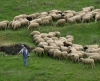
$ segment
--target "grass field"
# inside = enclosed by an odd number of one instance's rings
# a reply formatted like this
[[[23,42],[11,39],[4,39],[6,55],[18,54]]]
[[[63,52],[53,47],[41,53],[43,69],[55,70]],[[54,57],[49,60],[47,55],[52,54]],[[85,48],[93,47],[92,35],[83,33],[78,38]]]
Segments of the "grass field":
[[[88,68],[81,63],[73,63],[72,64],[71,59],[65,60],[61,60],[61,61],[48,57],[45,53],[45,57],[43,58],[38,57],[36,54],[32,53],[31,52],[31,56],[28,59],[28,64],[29,64],[26,68],[23,64],[23,60],[21,55],[16,55],[2,56],[2,52],[0,52],[0,81],[99,81],[100,79],[100,67],[100,63],[96,64],[96,67],[93,69],[91,69],[91,66],[88,66]],[[100,9],[100,0],[57,0],[49,0],[51,1],[43,0],[2,0],[4,1],[0,2],[0,21],[5,20],[7,20],[12,21],[15,16],[21,14],[31,14],[37,12],[49,11],[55,9],[62,10],[60,11],[69,10],[81,11],[83,7],[92,6],[93,6],[97,9]],[[56,27],[55,25],[51,26],[47,26],[43,27],[43,25],[40,29],[40,32],[45,32],[47,33],[51,31],[59,31],[61,32],[61,36],[72,35],[73,35],[75,40],[74,41],[75,44],[80,44],[84,46],[84,45],[91,44],[96,44],[100,45],[100,21],[96,22],[84,23],[73,24],[70,24],[66,23],[66,26],[62,27]],[[0,45],[6,45],[24,43],[30,46],[36,47],[34,46],[36,46],[33,41],[32,37],[30,35],[31,31],[29,31],[28,32],[27,27],[25,27],[14,31],[10,29],[4,30],[0,30]]]

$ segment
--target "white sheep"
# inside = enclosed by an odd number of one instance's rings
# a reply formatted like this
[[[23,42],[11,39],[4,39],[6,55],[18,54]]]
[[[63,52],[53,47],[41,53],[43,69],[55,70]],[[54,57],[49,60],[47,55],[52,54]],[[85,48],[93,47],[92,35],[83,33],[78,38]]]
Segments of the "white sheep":
[[[100,12],[98,12],[95,16],[95,22],[99,20],[100,20]]]
[[[100,61],[100,55],[93,55],[88,57],[88,58],[94,59],[95,62]]]
[[[61,58],[61,51],[60,50],[56,50],[55,52],[54,50],[54,54],[53,57],[60,60]]]
[[[37,29],[39,29],[39,24],[37,23],[32,23],[28,26],[28,30]]]
[[[76,53],[71,53],[71,56],[70,56],[72,60],[72,62],[79,62],[79,55]]]
[[[12,25],[13,30],[15,30],[21,27],[21,22],[19,21],[14,21],[13,20]]]
[[[36,47],[33,51],[34,53],[35,51],[38,55],[39,56],[43,56],[44,54],[44,49],[40,47]]]
[[[100,55],[99,53],[86,53],[85,51],[84,55],[87,57],[94,55]]]
[[[0,22],[0,29],[7,29],[7,23],[3,22]]]
[[[61,34],[59,31],[55,31],[55,36],[59,38]]]
[[[45,26],[49,25],[50,27],[51,23],[50,21],[45,19],[46,20],[42,20],[41,24],[44,26]]]
[[[91,65],[92,66],[92,70],[95,66],[94,61],[94,59],[88,58],[80,58],[80,59],[84,65],[87,64]]]
[[[56,22],[56,26],[64,26],[66,24],[66,20],[64,19],[60,19]]]
[[[67,61],[67,59],[68,55],[67,57],[68,53],[66,51],[62,51],[61,53],[62,59],[66,59]]]
[[[30,35],[34,36],[35,35],[37,34],[38,35],[41,33],[38,31],[33,31],[33,33],[32,31]]]
[[[62,51],[66,51],[67,52],[68,51],[68,47],[62,46],[60,46],[60,50]]]

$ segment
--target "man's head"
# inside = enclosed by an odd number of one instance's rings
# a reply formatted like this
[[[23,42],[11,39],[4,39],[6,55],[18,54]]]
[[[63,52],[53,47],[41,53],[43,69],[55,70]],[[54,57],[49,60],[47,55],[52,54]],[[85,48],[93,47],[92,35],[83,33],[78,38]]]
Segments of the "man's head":
[[[21,46],[23,49],[24,45],[24,44],[22,44]]]

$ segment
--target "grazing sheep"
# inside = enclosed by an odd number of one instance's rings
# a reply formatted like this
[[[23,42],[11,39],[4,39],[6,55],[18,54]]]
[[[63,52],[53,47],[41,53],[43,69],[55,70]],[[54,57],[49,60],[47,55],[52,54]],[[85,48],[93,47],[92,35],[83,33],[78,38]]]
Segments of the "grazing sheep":
[[[95,69],[94,59],[88,58],[80,58],[80,59],[84,65],[87,64],[91,65],[93,70],[94,67]]]
[[[84,55],[87,57],[94,55],[100,55],[99,53],[86,53],[85,51]]]
[[[35,44],[39,44],[40,42],[44,42],[46,41],[42,38],[41,38],[37,39],[37,41],[35,43]]]
[[[67,47],[72,46],[72,42],[64,41],[63,43],[65,47]]]
[[[100,61],[100,55],[93,55],[88,57],[88,58],[94,59],[95,62]]]
[[[61,57],[61,51],[60,50],[56,50],[54,53],[53,57],[59,59],[60,61]]]
[[[59,31],[55,31],[55,36],[59,38],[61,34]]]
[[[66,20],[64,19],[60,19],[56,22],[56,26],[64,26],[66,24]]]
[[[66,59],[67,61],[67,59],[68,55],[67,57],[68,53],[66,51],[62,51],[61,53],[62,59]]]
[[[51,24],[49,20],[42,20],[41,24],[44,26],[50,25],[48,26],[52,25]]]
[[[44,51],[48,53],[50,51],[48,50],[55,48],[52,46],[46,46],[45,44],[44,49]]]
[[[42,33],[40,34],[41,38],[43,38],[47,37],[48,34],[46,33]]]
[[[13,30],[17,30],[16,29],[21,27],[21,22],[19,21],[14,21],[13,20],[12,25]]]
[[[39,29],[39,24],[37,23],[32,23],[28,26],[28,30],[37,29]]]
[[[39,57],[40,56],[44,56],[44,49],[40,47],[36,47],[33,51],[37,53]]]
[[[44,46],[48,46],[48,43],[46,42],[41,42],[38,44],[38,48],[39,47],[43,48]]]
[[[99,20],[100,20],[100,13],[97,13],[95,17],[95,22]]]
[[[82,18],[82,22],[89,22],[93,19],[93,15],[88,13],[89,14],[85,14]]]
[[[41,33],[38,31],[33,31],[33,33],[32,31],[30,35],[34,36],[35,35],[37,34],[38,35]]]
[[[71,53],[70,56],[72,60],[72,62],[79,62],[79,55],[76,53]]]
[[[60,46],[60,50],[62,51],[66,51],[67,53],[68,49],[68,48],[64,46]]]
[[[7,27],[7,23],[3,22],[0,22],[0,29],[6,29]]]
[[[53,20],[57,20],[62,18],[61,14],[53,14],[52,16]]]
[[[100,48],[95,49],[91,48],[93,49],[88,49],[84,52],[91,53],[100,53]]]
[[[71,18],[67,18],[67,22],[70,23],[76,23],[75,19],[72,17]]]
[[[20,22],[21,22],[21,26],[28,26],[29,25],[29,21],[26,19],[21,19]]]
[[[59,49],[50,49],[48,52],[48,56],[54,57],[53,56],[55,51]]]

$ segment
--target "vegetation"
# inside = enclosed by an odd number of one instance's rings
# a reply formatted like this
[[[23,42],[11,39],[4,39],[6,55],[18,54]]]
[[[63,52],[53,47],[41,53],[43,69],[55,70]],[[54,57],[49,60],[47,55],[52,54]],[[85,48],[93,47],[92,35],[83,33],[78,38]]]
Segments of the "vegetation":
[[[72,64],[71,59],[65,60],[61,60],[61,61],[48,57],[45,53],[45,57],[43,58],[38,57],[36,54],[32,53],[31,52],[31,56],[28,59],[28,64],[29,64],[26,68],[23,64],[22,56],[20,54],[18,55],[11,55],[7,56],[7,55],[1,52],[0,53],[0,81],[99,81],[100,79],[99,74],[100,76],[100,71],[99,73],[100,68],[100,64],[96,64],[96,67],[93,69],[91,69],[91,66],[88,66],[88,68],[81,63],[73,63]],[[13,19],[16,15],[25,14],[31,14],[37,12],[49,11],[53,9],[57,9],[62,11],[66,10],[70,10],[81,11],[83,7],[92,6],[93,6],[96,8],[100,9],[100,0],[65,0],[49,0],[51,1],[43,0],[4,0],[0,2],[1,7],[0,8],[0,21],[5,20],[7,20],[12,21]],[[69,34],[74,36],[74,43],[81,44],[81,45],[94,44],[99,44],[100,46],[100,21],[96,22],[84,23],[73,24],[70,24],[66,23],[66,26],[62,27],[56,27],[54,21],[54,26],[47,26],[43,27],[43,25],[40,29],[40,32],[47,32],[47,33],[51,31],[59,31],[61,32],[61,36],[65,36],[64,37]],[[25,27],[14,31],[10,29],[4,30],[0,30],[0,45],[6,45],[22,43],[23,44],[24,43],[30,46],[36,47],[34,46],[36,46],[33,41],[32,37],[30,35],[31,31],[29,31],[28,32],[27,27]]]

